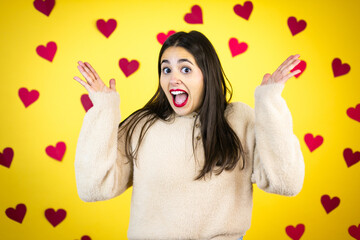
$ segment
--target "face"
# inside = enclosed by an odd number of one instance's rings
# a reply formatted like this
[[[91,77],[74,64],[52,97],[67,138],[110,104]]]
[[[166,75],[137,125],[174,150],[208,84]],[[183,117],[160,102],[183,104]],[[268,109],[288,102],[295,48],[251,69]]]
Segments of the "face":
[[[184,116],[197,111],[201,106],[204,93],[204,84],[202,71],[197,65],[193,55],[185,49],[181,47],[169,47],[164,52],[161,58],[161,67],[160,84],[163,91],[164,91],[169,102],[174,111],[179,115]]]

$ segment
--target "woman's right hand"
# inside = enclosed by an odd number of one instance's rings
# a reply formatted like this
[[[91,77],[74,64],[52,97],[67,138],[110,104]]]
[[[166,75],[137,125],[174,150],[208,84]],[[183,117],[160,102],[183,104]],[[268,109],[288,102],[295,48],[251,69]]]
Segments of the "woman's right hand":
[[[100,78],[99,76],[90,64],[86,62],[84,63],[80,61],[78,63],[79,65],[77,66],[80,72],[84,77],[86,80],[86,82],[79,78],[79,77],[75,76],[74,79],[82,85],[83,85],[88,92],[107,92],[116,91],[115,86],[115,79],[110,79],[109,83],[110,87],[109,89]]]

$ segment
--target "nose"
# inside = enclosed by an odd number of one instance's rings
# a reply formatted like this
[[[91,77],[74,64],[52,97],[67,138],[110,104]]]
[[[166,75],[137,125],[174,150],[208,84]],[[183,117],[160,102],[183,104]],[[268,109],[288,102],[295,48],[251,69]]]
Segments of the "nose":
[[[179,85],[181,82],[181,80],[179,76],[177,75],[179,74],[173,73],[171,76],[170,80],[170,84],[175,85]]]

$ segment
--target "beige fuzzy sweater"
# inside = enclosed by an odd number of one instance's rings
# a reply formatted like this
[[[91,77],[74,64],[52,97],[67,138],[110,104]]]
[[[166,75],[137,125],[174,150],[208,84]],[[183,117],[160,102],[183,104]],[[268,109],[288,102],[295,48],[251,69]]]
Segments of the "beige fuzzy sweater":
[[[268,85],[258,86],[255,91],[255,110],[241,102],[230,103],[225,113],[228,121],[240,139],[246,154],[246,164],[244,169],[240,170],[241,160],[233,171],[225,171],[217,177],[214,173],[210,179],[194,181],[203,165],[203,154],[202,141],[197,140],[196,161],[192,147],[192,129],[195,119],[193,115],[185,116],[177,116],[170,122],[159,120],[152,126],[146,134],[138,154],[138,165],[129,163],[124,153],[124,141],[123,134],[118,132],[118,125],[120,121],[119,96],[118,92],[104,93],[90,93],[90,97],[94,105],[85,115],[77,145],[75,160],[75,170],[78,193],[83,201],[98,201],[114,198],[133,185],[128,239],[166,240],[171,239],[234,240],[244,235],[251,224],[253,183],[266,192],[290,196],[296,195],[302,188],[304,177],[304,162],[298,139],[293,133],[292,118],[285,101],[280,95],[285,85],[277,83]],[[200,135],[200,128],[196,128],[195,137]]]

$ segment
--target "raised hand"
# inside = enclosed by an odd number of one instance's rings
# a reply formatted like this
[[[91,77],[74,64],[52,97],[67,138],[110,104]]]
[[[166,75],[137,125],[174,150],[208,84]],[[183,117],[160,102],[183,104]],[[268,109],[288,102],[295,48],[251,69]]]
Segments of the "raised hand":
[[[77,66],[80,72],[84,77],[86,80],[86,82],[79,78],[79,77],[75,76],[74,79],[82,85],[83,85],[88,92],[107,92],[116,91],[115,86],[115,79],[110,79],[109,84],[110,88],[108,88],[100,78],[96,71],[93,68],[90,64],[86,62],[84,63],[80,61],[78,63],[79,65]]]
[[[290,72],[296,65],[300,63],[301,60],[297,59],[301,56],[298,54],[294,55],[292,55],[285,60],[277,69],[273,74],[266,73],[263,78],[261,85],[263,85],[275,83],[281,83],[285,84],[290,78],[297,74],[301,72],[301,70],[297,70],[293,72]]]

